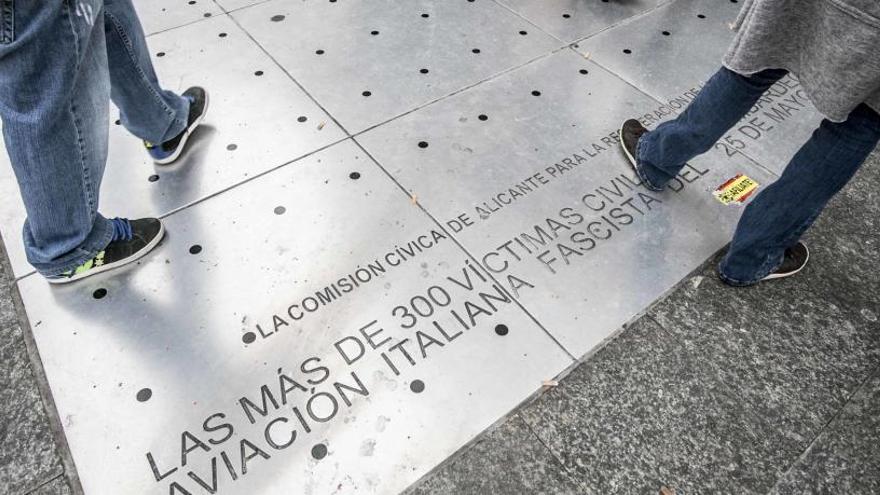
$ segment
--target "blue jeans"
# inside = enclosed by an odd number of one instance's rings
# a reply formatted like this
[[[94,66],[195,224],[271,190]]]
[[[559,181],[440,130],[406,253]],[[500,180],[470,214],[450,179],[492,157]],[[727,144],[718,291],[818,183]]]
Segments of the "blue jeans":
[[[28,216],[22,231],[28,260],[42,274],[52,276],[78,266],[104,249],[112,237],[113,229],[109,221],[97,212],[100,187],[107,156],[110,98],[120,108],[122,124],[135,136],[157,144],[168,141],[185,129],[189,104],[187,100],[160,87],[150,60],[142,29],[130,0],[45,0],[21,1],[0,0],[0,111],[4,138]]]
[[[880,115],[863,103],[852,111],[845,122],[839,123],[824,120],[794,156],[778,180],[761,191],[746,208],[739,222],[727,253],[718,267],[720,278],[731,285],[744,286],[758,282],[781,265],[785,250],[794,245],[819,215],[827,203],[852,177],[880,140]],[[687,161],[708,150],[735,124],[748,112],[766,90],[787,73],[783,70],[771,69],[746,77],[722,67],[707,83],[697,97],[679,117],[662,124],[639,140],[637,153],[642,179],[648,186],[662,187],[678,173]]]

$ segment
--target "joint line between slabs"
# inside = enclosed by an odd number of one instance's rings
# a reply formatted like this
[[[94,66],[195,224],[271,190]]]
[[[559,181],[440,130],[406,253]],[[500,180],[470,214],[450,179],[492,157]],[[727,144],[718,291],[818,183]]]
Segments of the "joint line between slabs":
[[[205,22],[218,17],[226,16],[227,12],[218,5],[216,6],[221,10],[217,15],[213,14],[207,17],[204,17],[182,24],[166,28],[156,31],[148,33],[144,32],[144,39],[149,38],[155,35],[162,34],[198,23]]]
[[[511,7],[507,5],[500,0],[491,0],[496,4],[502,8],[508,11],[517,17],[532,25],[541,32],[560,42],[561,43],[565,43],[565,41],[549,32],[533,21],[521,13],[515,10]]]
[[[680,0],[664,0],[648,10],[643,11],[622,19],[614,23],[604,27],[597,31],[577,39],[569,43],[570,45],[577,44],[623,25],[640,18],[651,14]]]
[[[584,490],[584,493],[592,495],[593,493],[579,478],[575,472],[570,471],[563,461],[534,429],[531,423],[530,423],[520,414],[520,419],[534,439],[542,446],[561,469],[569,482],[573,483],[579,490]]]
[[[788,474],[800,461],[804,460],[818,440],[828,429],[830,425],[838,419],[842,415],[844,410],[860,392],[867,388],[867,383],[880,374],[880,366],[877,366],[853,391],[837,412],[819,429],[814,437],[806,446],[802,452],[798,454],[782,473],[777,477],[773,487],[766,493],[771,494],[776,485],[788,475]]]
[[[239,29],[270,59],[297,87],[306,94],[311,101],[316,105],[344,132],[347,137],[352,137],[352,135],[325,107],[283,66],[279,63],[271,53],[261,44],[253,36],[248,30],[244,28],[234,16],[228,13],[226,14]],[[244,8],[250,8],[250,6]]]
[[[553,48],[548,52],[539,55],[522,63],[500,71],[475,82],[462,87],[447,94],[435,98],[410,109],[379,123],[371,125],[364,129],[353,134],[352,137],[357,137],[370,131],[413,113],[421,110],[442,101],[467,91],[485,83],[492,81],[510,73],[524,68],[529,65],[551,56],[563,50],[569,46],[567,44]]]
[[[416,204],[423,213],[438,227],[444,232],[446,232],[450,239],[458,246],[460,250],[478,266],[487,273],[491,280],[497,284],[536,325],[570,358],[574,364],[578,361],[560,341],[522,304],[520,300],[509,293],[490,271],[485,269],[463,244],[452,234],[448,233],[441,223],[417,200]],[[412,195],[407,190],[365,147],[354,138],[352,140],[388,177],[408,198],[412,199]]]
[[[57,480],[64,480],[65,474],[63,468],[60,473],[57,474],[38,484],[24,493],[24,495],[32,495],[42,488],[47,486]]]

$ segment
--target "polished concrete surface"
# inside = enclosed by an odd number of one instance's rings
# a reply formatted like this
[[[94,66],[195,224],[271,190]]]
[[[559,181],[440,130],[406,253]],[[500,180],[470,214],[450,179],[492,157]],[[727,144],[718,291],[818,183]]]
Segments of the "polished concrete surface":
[[[642,490],[646,472],[687,493],[747,485],[747,492],[769,488],[761,475],[778,471],[779,456],[742,470],[729,444],[756,443],[756,459],[776,447],[787,456],[799,452],[829,411],[819,410],[814,421],[794,421],[779,440],[743,419],[751,414],[804,413],[790,397],[745,391],[746,412],[737,394],[719,385],[733,369],[749,375],[737,348],[690,341],[718,322],[705,314],[655,313],[640,319],[653,302],[678,286],[726,243],[742,207],[718,203],[712,191],[738,173],[768,185],[818,120],[792,78],[783,81],[717,148],[694,161],[668,190],[653,194],[638,183],[619,154],[615,132],[623,119],[637,116],[650,127],[676,114],[718,65],[738,3],[702,0],[609,2],[485,0],[447,2],[192,1],[137,2],[161,78],[172,90],[202,84],[212,92],[212,110],[182,161],[169,167],[156,167],[111,115],[111,158],[102,193],[102,211],[112,216],[162,215],[170,233],[156,253],[129,268],[67,287],[51,288],[27,266],[17,237],[24,214],[9,167],[0,168],[0,228],[27,318],[24,326],[44,371],[39,372],[78,474],[70,484],[88,493],[395,493],[409,488],[459,491],[442,478],[461,449],[498,422],[497,441],[516,446],[536,436],[542,445],[526,448],[516,462],[538,461],[563,493]],[[665,425],[632,423],[644,413],[644,385],[657,393],[683,397],[681,425],[718,417],[711,427],[686,434],[673,428],[656,438],[674,465],[660,469],[641,443]],[[595,357],[631,374],[621,385],[579,368],[557,389],[552,385],[631,322],[637,322]],[[621,420],[621,435],[590,434],[577,403],[611,404],[597,417]],[[638,374],[640,365],[659,371],[690,345],[712,350],[712,365],[682,357],[670,365],[688,372]],[[867,323],[852,323],[858,343],[871,346],[871,297],[853,303]],[[877,362],[873,351],[851,370],[853,380],[833,383],[852,391]],[[605,469],[623,458],[633,469],[610,479]],[[536,479],[521,478],[519,483],[543,491]],[[544,393],[536,403],[517,413],[518,406]],[[47,457],[47,473],[61,468]],[[645,354],[614,357],[633,348]],[[689,458],[695,447],[706,463]]]

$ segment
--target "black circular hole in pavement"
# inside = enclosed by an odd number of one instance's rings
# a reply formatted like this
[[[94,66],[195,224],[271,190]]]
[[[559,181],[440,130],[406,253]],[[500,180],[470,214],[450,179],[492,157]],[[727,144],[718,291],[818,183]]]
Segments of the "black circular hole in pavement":
[[[100,299],[104,298],[107,294],[108,293],[106,289],[104,288],[97,288],[93,293],[93,298],[96,299]]]
[[[423,149],[428,147],[429,146],[428,142],[422,141],[418,143],[418,147]]]
[[[429,18],[429,14],[425,13],[424,13],[420,15],[422,16],[420,17],[425,18]]]
[[[371,91],[363,91],[362,94],[364,97],[368,97],[372,95]]]
[[[303,123],[307,121],[307,117],[305,116],[301,116],[297,118],[297,120],[298,122]]]
[[[281,215],[285,213],[286,212],[286,208],[283,206],[276,206],[273,211],[277,215]]]
[[[155,182],[159,180],[159,175],[155,174],[148,176],[148,181],[151,182]]]
[[[590,72],[586,69],[581,69],[580,68],[579,73],[585,75],[589,73]]]
[[[542,92],[535,90],[530,93],[534,96],[540,96]]]
[[[165,52],[159,52],[155,55],[158,57],[163,57],[165,56]]]
[[[212,15],[209,11],[208,13],[204,13],[203,17],[204,16],[206,18],[211,17]]]
[[[227,145],[226,149],[230,151],[233,151],[237,149],[237,145],[234,143],[232,143]]]
[[[562,15],[563,18],[567,18],[566,19],[571,17],[571,15],[566,13]]]
[[[662,34],[665,36],[669,36],[670,34],[670,32],[668,31],[662,31]]]
[[[114,121],[115,125],[121,125],[121,121],[118,119]]]
[[[228,33],[222,32],[218,34],[219,37],[224,38],[228,35],[226,34]]]
[[[325,53],[326,52],[322,49],[317,49],[315,53],[318,55],[321,55]]]
[[[361,174],[360,173],[355,171],[356,172],[352,172],[349,174],[349,178],[353,180],[358,180],[361,176]]]
[[[523,36],[527,35],[528,33],[527,31],[523,30],[518,32],[520,33],[519,34]]]
[[[500,336],[504,336],[508,334],[509,330],[507,326],[503,324],[497,324],[495,328],[495,333]]]
[[[420,393],[424,391],[425,389],[425,385],[423,381],[416,379],[418,380],[413,380],[410,384],[410,388],[412,392],[416,393]]]
[[[325,444],[315,444],[311,450],[311,454],[314,459],[320,460],[327,456],[328,450]]]
[[[255,77],[256,76],[261,76],[265,73],[262,72],[264,71],[258,70],[254,72]]]
[[[625,49],[624,48],[623,53],[627,54],[631,54],[633,52],[629,49]]]
[[[473,50],[472,48],[472,53],[477,54],[481,53],[481,50],[478,48],[474,48]]]
[[[377,30],[372,30],[370,34],[374,36],[376,36],[380,34],[381,33]]]
[[[488,120],[488,116],[484,114],[482,114],[478,116],[478,118],[479,120],[484,121]]]
[[[196,0],[191,0],[187,3],[190,5],[193,5],[197,3]]]
[[[426,74],[429,73],[429,69],[425,68],[421,68],[419,72],[422,74]]]
[[[707,17],[703,14],[698,14],[697,17],[701,19],[705,19]]]
[[[197,244],[193,245],[189,248],[189,253],[192,254],[198,254],[202,251],[202,247],[200,245]]]
[[[256,338],[256,336],[254,332],[247,332],[242,335],[242,339],[243,343],[248,344],[255,342]]]
[[[151,389],[147,388],[142,388],[144,389],[139,390],[136,395],[136,399],[140,402],[145,402],[149,400],[152,396],[152,392]]]
[[[282,15],[274,15],[269,19],[273,22],[279,22],[284,20],[286,16]]]

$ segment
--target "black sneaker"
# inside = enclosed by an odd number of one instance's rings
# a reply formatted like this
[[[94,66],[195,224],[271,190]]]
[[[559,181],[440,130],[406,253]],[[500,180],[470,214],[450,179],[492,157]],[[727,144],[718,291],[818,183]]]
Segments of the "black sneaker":
[[[175,161],[182,153],[189,137],[202,121],[207,113],[209,101],[208,93],[202,87],[191,87],[184,92],[182,96],[190,102],[188,118],[188,123],[186,129],[174,138],[164,143],[156,145],[145,141],[144,144],[148,152],[156,164],[163,165],[169,164]]]
[[[800,241],[792,247],[785,250],[783,264],[777,270],[763,278],[762,281],[770,280],[788,277],[794,275],[803,269],[806,265],[810,257],[809,250],[805,244]]]
[[[76,268],[55,276],[47,277],[48,282],[54,284],[68,283],[116,268],[138,260],[151,251],[163,238],[165,231],[162,222],[155,218],[147,218],[130,221],[126,219],[116,218],[111,220],[114,227],[114,234],[113,238],[106,248],[94,257]]]
[[[634,170],[644,186],[650,190],[657,191],[663,191],[662,187],[656,187],[647,180],[636,159],[637,151],[637,147],[639,140],[648,130],[637,119],[628,119],[622,125],[619,132],[621,147],[632,168]]]

